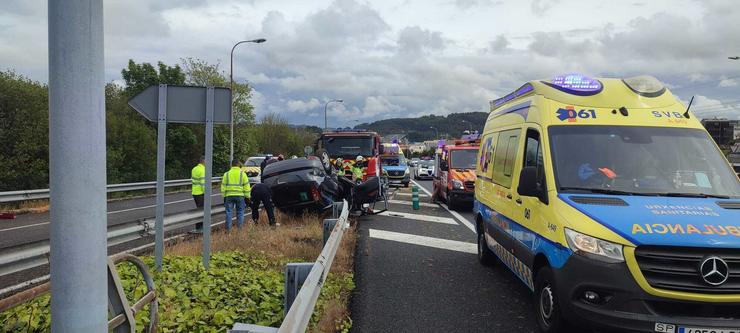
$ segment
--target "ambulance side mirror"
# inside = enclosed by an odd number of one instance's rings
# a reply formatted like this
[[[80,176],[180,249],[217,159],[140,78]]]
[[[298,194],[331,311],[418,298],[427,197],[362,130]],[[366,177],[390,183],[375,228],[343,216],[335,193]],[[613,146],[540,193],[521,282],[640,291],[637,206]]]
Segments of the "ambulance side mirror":
[[[447,161],[443,160],[442,160],[438,163],[440,163],[440,170],[443,171],[448,171],[449,168],[448,167]]]
[[[379,155],[385,154],[384,153],[384,147],[385,146],[381,145],[378,147],[378,151]]]
[[[522,169],[520,173],[519,182],[518,186],[517,191],[519,195],[524,196],[537,197],[541,201],[546,204],[548,203],[547,193],[545,189],[539,181],[537,172],[537,168],[533,166],[527,166]]]

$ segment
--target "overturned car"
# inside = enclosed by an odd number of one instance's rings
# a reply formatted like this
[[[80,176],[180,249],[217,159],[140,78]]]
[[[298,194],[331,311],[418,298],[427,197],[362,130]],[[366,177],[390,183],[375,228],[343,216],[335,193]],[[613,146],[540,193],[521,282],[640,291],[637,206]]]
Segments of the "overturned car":
[[[363,211],[363,204],[373,204],[380,199],[385,199],[382,183],[378,177],[372,177],[365,182],[357,185],[345,177],[338,177],[328,157],[319,155],[323,158],[316,157],[293,159],[273,163],[266,166],[262,175],[262,182],[270,188],[274,205],[284,212],[297,214],[305,211],[322,212],[332,207],[333,203],[345,200],[349,203],[353,211]]]

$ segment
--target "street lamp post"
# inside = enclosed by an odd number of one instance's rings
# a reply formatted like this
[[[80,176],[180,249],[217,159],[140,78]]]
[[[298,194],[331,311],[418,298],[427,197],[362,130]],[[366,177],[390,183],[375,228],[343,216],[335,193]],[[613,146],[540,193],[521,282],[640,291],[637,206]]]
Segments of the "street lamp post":
[[[248,40],[243,40],[238,42],[232,47],[230,57],[230,89],[231,93],[230,102],[230,114],[231,118],[230,125],[230,154],[229,161],[232,165],[234,158],[234,115],[233,111],[234,93],[233,64],[233,56],[235,48],[239,45],[243,43],[254,43],[258,44],[267,41],[263,37],[258,39]]]
[[[325,123],[324,130],[327,130],[328,126],[327,117],[327,107],[330,103],[335,102],[339,103],[343,103],[343,100],[341,99],[332,99],[334,100],[330,100],[325,103],[324,114],[325,112]]]
[[[428,128],[433,129],[434,129],[436,134],[436,138],[439,139],[439,133],[436,127],[431,126]]]

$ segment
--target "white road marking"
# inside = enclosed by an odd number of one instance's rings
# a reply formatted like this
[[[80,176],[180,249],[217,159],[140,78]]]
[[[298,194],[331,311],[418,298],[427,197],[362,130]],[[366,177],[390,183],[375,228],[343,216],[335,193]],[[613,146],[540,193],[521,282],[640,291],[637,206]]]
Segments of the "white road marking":
[[[369,229],[369,237],[371,238],[387,240],[410,244],[430,247],[473,254],[477,254],[477,245],[473,243],[421,236],[374,229]]]
[[[48,220],[47,222],[43,222],[37,223],[21,226],[3,229],[0,229],[0,231],[9,231],[27,228],[37,226],[49,224]],[[136,207],[115,211],[106,212],[108,214],[112,214],[131,211],[143,209],[156,207],[156,203],[155,205],[151,205]],[[194,200],[191,197],[190,199],[186,199],[167,202],[165,202],[165,206],[166,205],[185,202]],[[216,194],[212,194],[212,197],[220,196],[222,194],[218,193]]]
[[[156,204],[154,205],[150,205],[126,209],[115,211],[108,212],[107,214],[112,214],[124,212],[131,211],[148,208],[155,208]],[[177,201],[165,202],[165,205],[179,203],[184,202],[193,201],[193,197],[188,199],[178,200]],[[213,197],[219,196],[222,194],[219,193],[215,194],[210,195]]]
[[[399,192],[395,194],[397,195],[404,196],[412,196],[412,193],[400,192]],[[419,193],[419,197],[427,197],[430,195]]]
[[[454,219],[445,217],[432,216],[428,215],[412,214],[411,213],[388,211],[385,211],[377,215],[385,216],[402,218],[406,219],[410,219],[428,222],[432,222],[457,225],[457,223]]]
[[[397,204],[407,205],[411,205],[413,204],[412,201],[392,200],[388,200],[388,203]],[[439,206],[435,204],[434,204],[422,202],[419,203],[421,207],[425,207],[438,208]]]
[[[441,206],[451,214],[474,233],[476,233],[475,225],[467,219],[457,212],[450,209],[449,209],[447,205],[442,203],[439,203],[440,207]],[[428,195],[431,196],[431,192],[430,192],[425,188],[415,181],[411,181],[416,185]]]
[[[29,286],[34,285],[38,283],[46,282],[51,276],[47,274],[15,285],[0,289],[0,295],[3,295],[23,289]],[[152,247],[156,244],[153,242],[138,247],[123,251],[121,253],[132,253],[137,252],[146,248]],[[187,233],[169,237],[164,239],[164,243],[167,243],[174,239],[183,238]],[[211,224],[212,228],[225,223],[225,221],[222,221]]]

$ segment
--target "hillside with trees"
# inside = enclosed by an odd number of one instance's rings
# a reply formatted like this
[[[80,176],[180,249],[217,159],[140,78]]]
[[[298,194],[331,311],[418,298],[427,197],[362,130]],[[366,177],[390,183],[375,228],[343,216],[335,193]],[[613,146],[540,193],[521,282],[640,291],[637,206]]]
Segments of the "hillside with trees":
[[[355,127],[376,131],[382,135],[405,134],[410,142],[417,142],[435,139],[437,133],[443,137],[459,137],[464,130],[477,130],[481,132],[486,121],[488,113],[482,112],[471,112],[469,113],[453,113],[446,116],[441,116],[429,115],[416,118],[395,118],[360,124]]]
[[[185,58],[180,64],[170,65],[160,62],[155,66],[149,63],[140,63],[130,60],[126,68],[122,69],[123,85],[108,83],[105,88],[105,100],[107,147],[107,183],[112,184],[155,180],[156,174],[156,124],[147,121],[127,104],[129,99],[151,85],[163,84],[229,87],[228,77],[218,64],[211,64],[199,59]],[[4,172],[0,174],[0,191],[48,188],[48,132],[48,87],[46,83],[31,80],[24,76],[11,70],[0,71],[0,134],[2,138],[0,166]],[[256,121],[251,100],[251,87],[246,83],[236,82],[234,92],[235,132],[234,136],[235,158],[242,161],[248,157],[261,152],[290,155],[301,155],[305,146],[313,143],[318,136],[312,128],[292,128],[285,119],[275,114],[268,114]],[[187,124],[167,124],[166,179],[181,179],[190,177],[190,171],[204,152],[205,129],[203,125]],[[213,174],[220,175],[228,169],[229,149],[229,126],[217,125],[214,129]]]

